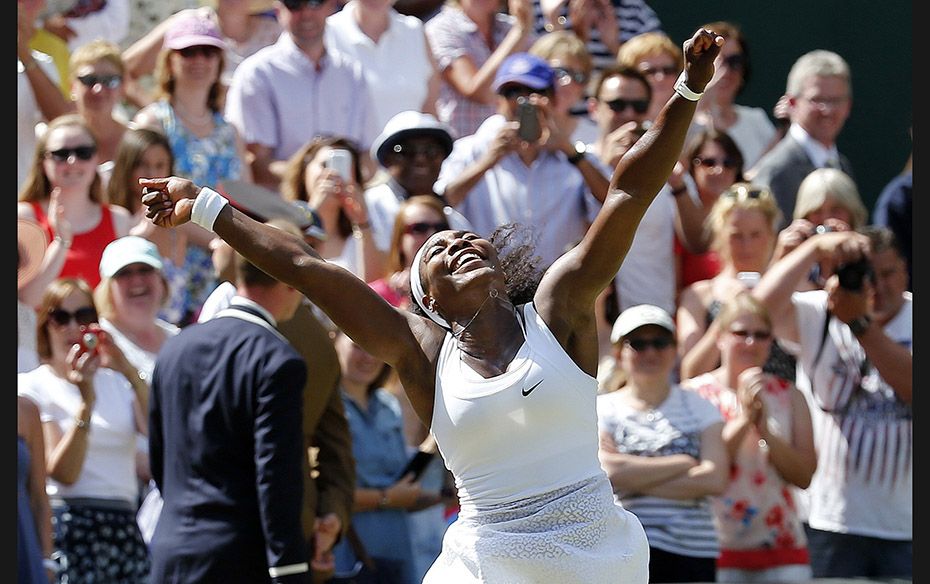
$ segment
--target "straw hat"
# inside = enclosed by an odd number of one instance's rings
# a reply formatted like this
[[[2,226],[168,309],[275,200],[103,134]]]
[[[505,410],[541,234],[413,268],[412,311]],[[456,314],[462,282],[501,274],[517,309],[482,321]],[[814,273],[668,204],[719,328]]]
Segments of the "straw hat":
[[[18,248],[18,264],[17,277],[19,290],[34,277],[41,266],[48,243],[46,232],[40,225],[33,221],[20,218],[18,222],[17,232]]]

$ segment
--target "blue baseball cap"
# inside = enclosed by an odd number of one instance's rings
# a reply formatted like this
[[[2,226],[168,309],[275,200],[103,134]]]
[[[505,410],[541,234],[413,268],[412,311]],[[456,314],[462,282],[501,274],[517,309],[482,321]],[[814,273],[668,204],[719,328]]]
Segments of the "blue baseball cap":
[[[523,52],[512,54],[505,59],[498,69],[492,87],[496,93],[503,85],[512,83],[521,85],[538,90],[548,89],[554,87],[555,76],[553,70],[544,59],[528,53]]]

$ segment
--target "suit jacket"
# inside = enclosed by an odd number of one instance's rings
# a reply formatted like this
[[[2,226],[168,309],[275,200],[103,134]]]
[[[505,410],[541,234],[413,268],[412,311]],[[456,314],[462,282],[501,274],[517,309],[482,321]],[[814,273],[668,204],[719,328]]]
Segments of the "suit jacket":
[[[805,177],[816,168],[801,144],[788,134],[760,159],[752,170],[752,183],[768,187],[775,197],[783,216],[782,228],[792,221],[793,214],[798,188]],[[839,157],[841,170],[852,177],[852,169],[850,161],[841,153]]]
[[[240,316],[218,316],[208,322],[187,327],[163,345],[153,373],[150,402],[150,456],[153,476],[165,502],[151,544],[153,582],[204,583],[309,582],[305,544],[300,524],[302,497],[302,392],[307,376],[305,362],[282,336],[254,308],[232,305],[226,312]]]
[[[304,387],[303,431],[304,443],[304,502],[301,520],[304,534],[308,542],[308,557],[312,557],[314,519],[335,511],[341,520],[344,534],[348,527],[354,502],[355,478],[355,462],[352,452],[351,437],[339,390],[340,366],[332,341],[327,330],[313,314],[308,304],[302,304],[290,320],[279,322],[277,328],[288,340],[306,362],[308,371],[307,381]],[[317,448],[315,478],[311,478],[309,451],[311,447]]]

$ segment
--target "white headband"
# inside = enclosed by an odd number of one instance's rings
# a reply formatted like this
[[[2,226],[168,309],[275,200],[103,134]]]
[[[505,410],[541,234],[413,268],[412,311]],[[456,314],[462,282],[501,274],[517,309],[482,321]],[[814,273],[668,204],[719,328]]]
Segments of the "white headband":
[[[416,253],[410,270],[410,284],[413,297],[418,306],[423,310],[430,319],[442,327],[451,331],[451,325],[436,312],[425,305],[422,299],[425,295],[420,276],[419,266],[421,261],[422,255],[426,247],[424,243]]]

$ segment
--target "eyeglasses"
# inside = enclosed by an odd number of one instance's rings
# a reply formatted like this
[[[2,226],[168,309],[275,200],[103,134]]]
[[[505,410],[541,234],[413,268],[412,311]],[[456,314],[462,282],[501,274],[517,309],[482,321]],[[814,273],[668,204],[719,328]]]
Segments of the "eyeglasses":
[[[404,231],[405,234],[420,235],[430,234],[449,229],[449,225],[445,222],[416,222],[405,226]]]
[[[738,70],[736,69],[743,70],[745,63],[745,57],[741,54],[732,54],[722,59],[722,63],[731,69]]]
[[[655,67],[644,65],[639,67],[639,71],[647,77],[652,77],[657,75],[660,73],[666,76],[670,76],[677,75],[679,71],[678,67],[672,65],[661,67]]]
[[[724,197],[744,200],[749,199],[758,199],[764,197],[772,197],[773,195],[767,190],[763,188],[741,184],[735,184],[724,191],[720,196]]]
[[[619,98],[617,99],[603,102],[615,113],[620,113],[631,107],[638,114],[645,114],[649,105],[649,100],[628,100]]]
[[[72,313],[60,308],[53,309],[49,311],[49,321],[60,327],[66,327],[72,320],[76,321],[78,325],[86,326],[97,322],[98,317],[95,309],[91,307],[82,307]]]
[[[446,151],[439,144],[429,144],[416,145],[408,144],[397,144],[392,147],[393,152],[403,157],[412,159],[418,155],[422,155],[432,159],[445,155]]]
[[[695,167],[703,166],[709,168],[721,166],[728,169],[734,169],[738,167],[738,162],[736,159],[729,157],[725,157],[722,159],[711,157],[696,157],[692,160]]]
[[[220,49],[216,47],[208,45],[196,45],[177,50],[181,57],[187,59],[193,58],[199,55],[209,58],[220,55]]]
[[[544,95],[549,95],[550,92],[546,89],[536,89],[519,85],[509,85],[500,89],[500,95],[509,100],[514,100],[520,97],[527,97],[533,94]]]
[[[63,148],[47,152],[46,157],[52,159],[57,162],[65,162],[69,160],[71,156],[75,156],[78,160],[86,161],[90,160],[97,152],[96,146],[92,145],[86,145],[70,148]]]
[[[114,274],[114,278],[121,279],[137,275],[146,276],[153,274],[155,272],[155,268],[149,265],[144,265],[134,268],[125,268],[118,271]]]
[[[729,330],[729,333],[740,338],[745,342],[750,338],[754,341],[766,341],[771,339],[772,335],[771,331],[758,330],[754,331],[738,329],[736,330]]]
[[[631,339],[626,339],[623,343],[637,352],[642,352],[651,346],[657,350],[663,350],[673,345],[675,341],[670,337],[663,336],[650,339],[641,338]]]
[[[318,8],[324,4],[327,0],[282,0],[283,3],[288,10],[292,12],[298,11],[308,5],[314,8]]]
[[[555,77],[560,80],[561,84],[566,85],[572,82],[579,84],[584,84],[588,81],[588,77],[584,72],[562,67],[552,67]]]
[[[100,75],[89,74],[85,75],[77,76],[78,81],[88,88],[92,88],[98,83],[109,89],[117,89],[121,84],[122,80],[122,76],[117,74],[111,75]]]

